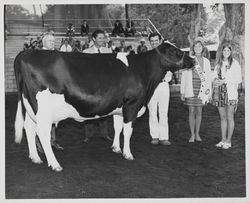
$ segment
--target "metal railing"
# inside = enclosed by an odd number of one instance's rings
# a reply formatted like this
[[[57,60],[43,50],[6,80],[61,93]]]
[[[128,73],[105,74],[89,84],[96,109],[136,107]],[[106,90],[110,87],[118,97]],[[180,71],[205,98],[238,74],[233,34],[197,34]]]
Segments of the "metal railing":
[[[33,33],[40,33],[45,32],[49,29],[53,30],[57,34],[65,34],[68,26],[71,22],[74,26],[77,36],[80,32],[81,26],[83,20],[87,21],[90,29],[90,33],[97,29],[102,29],[108,32],[108,33],[112,33],[113,27],[116,20],[120,20],[124,28],[126,24],[126,19],[46,19],[42,20],[24,19],[17,19],[11,20],[5,19],[5,23],[10,34],[11,35],[29,35]],[[156,32],[160,33],[154,25],[149,19],[130,19],[134,22],[134,26],[136,30],[136,35],[147,35],[149,31]]]

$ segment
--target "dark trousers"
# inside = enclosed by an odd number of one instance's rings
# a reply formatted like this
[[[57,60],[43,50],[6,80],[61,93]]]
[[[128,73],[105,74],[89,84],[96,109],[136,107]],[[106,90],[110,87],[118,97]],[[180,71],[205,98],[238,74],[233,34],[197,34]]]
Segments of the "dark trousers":
[[[98,120],[86,122],[85,125],[85,137],[90,138],[94,136],[96,133],[97,135],[95,136],[100,137],[107,137],[109,135],[109,131],[108,129],[109,125],[107,124],[109,124],[107,119],[98,119]]]

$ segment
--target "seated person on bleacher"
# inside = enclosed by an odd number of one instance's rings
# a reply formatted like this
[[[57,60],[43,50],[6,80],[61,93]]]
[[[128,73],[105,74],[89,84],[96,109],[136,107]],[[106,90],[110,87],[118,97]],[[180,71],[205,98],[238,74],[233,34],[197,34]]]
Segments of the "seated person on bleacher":
[[[125,40],[121,40],[120,42],[120,46],[115,49],[117,52],[127,52],[127,47],[125,45]]]
[[[74,46],[72,51],[75,52],[82,52],[81,42],[78,40],[75,41],[75,46]]]
[[[142,38],[140,42],[140,45],[138,45],[137,50],[137,54],[144,52],[146,52],[148,49],[146,45],[145,44],[146,42],[144,38]]]
[[[135,54],[135,52],[132,47],[132,45],[128,45],[127,48],[127,54],[128,52],[130,56],[131,55]]]
[[[89,24],[88,26],[87,21],[83,21],[83,22],[81,26],[81,36],[88,36],[89,32]]]
[[[63,42],[62,47],[61,45],[60,51],[65,52],[72,52],[72,48],[70,44],[69,45],[69,40],[66,38]]]
[[[116,53],[116,47],[114,43],[114,41],[110,40],[108,43],[108,49],[109,47],[112,51],[112,53]]]
[[[86,40],[81,42],[82,50],[82,51],[88,48],[89,48],[89,39],[84,39]]]
[[[134,26],[134,22],[129,18],[128,20],[127,18],[125,29],[125,33],[124,31],[125,37],[131,36],[134,37],[136,31]]]
[[[68,27],[67,28],[66,36],[75,36],[75,31],[74,27],[72,23],[69,23]]]
[[[112,36],[119,36],[123,35],[124,31],[122,23],[121,24],[120,20],[116,20],[114,24],[114,27],[112,32]]]

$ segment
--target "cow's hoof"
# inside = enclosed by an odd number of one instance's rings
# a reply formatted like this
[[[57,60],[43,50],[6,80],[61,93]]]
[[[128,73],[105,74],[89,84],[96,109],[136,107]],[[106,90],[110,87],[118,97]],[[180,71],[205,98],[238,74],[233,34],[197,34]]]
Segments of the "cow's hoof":
[[[44,162],[39,158],[34,158],[30,157],[31,161],[36,164],[42,164]]]
[[[60,166],[56,166],[58,167],[52,168],[53,171],[58,172],[60,172],[64,169]]]
[[[128,155],[127,154],[123,154],[123,157],[127,160],[134,160],[134,158],[132,154]]]
[[[118,147],[112,147],[112,151],[119,154],[122,153],[121,149]]]

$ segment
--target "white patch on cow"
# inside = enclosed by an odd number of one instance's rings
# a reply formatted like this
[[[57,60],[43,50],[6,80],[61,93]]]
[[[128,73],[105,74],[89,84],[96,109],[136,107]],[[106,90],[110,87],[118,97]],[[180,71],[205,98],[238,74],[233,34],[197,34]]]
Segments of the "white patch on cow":
[[[22,95],[23,103],[28,114],[33,121],[36,122],[36,118],[35,113],[34,113],[32,108],[28,101],[24,96],[25,95]]]
[[[116,153],[121,153],[120,142],[120,134],[123,128],[123,116],[115,115],[113,117],[113,121],[114,131],[115,133],[113,142],[112,147],[112,151]]]
[[[128,62],[127,57],[128,53],[120,52],[118,52],[116,58],[120,60],[127,66],[128,66]]]
[[[137,118],[142,116],[145,112],[146,110],[147,109],[143,106],[137,114]]]
[[[17,106],[17,110],[15,120],[15,142],[17,143],[21,143],[22,138],[23,134],[24,120],[22,113],[22,106],[21,101],[19,101]]]
[[[132,133],[133,129],[132,126],[132,122],[127,122],[129,123],[124,123],[124,127],[123,131],[124,135],[124,140],[123,155],[125,159],[130,160],[134,160],[134,158],[130,150],[130,140]]]
[[[115,109],[111,112],[106,115],[100,116],[97,115],[93,117],[84,117],[80,116],[76,109],[70,104],[68,104],[65,100],[65,99],[64,95],[60,94],[51,93],[48,88],[45,90],[37,93],[36,97],[38,101],[38,103],[40,102],[42,103],[47,102],[48,106],[42,108],[47,108],[45,109],[41,109],[41,111],[46,111],[48,110],[52,117],[52,123],[54,123],[57,125],[58,122],[67,118],[72,118],[77,121],[80,122],[84,122],[82,121],[96,119],[110,115],[122,115],[122,108],[117,108]],[[46,120],[46,116],[44,119]]]

